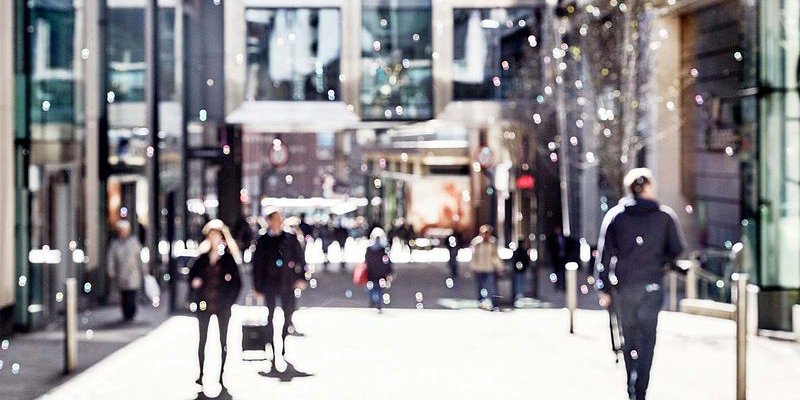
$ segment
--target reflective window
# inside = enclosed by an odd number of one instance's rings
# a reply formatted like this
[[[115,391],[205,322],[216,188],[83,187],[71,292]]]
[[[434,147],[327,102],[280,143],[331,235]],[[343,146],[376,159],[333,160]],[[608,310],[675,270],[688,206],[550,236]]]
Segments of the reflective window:
[[[454,14],[454,49],[453,78],[454,100],[481,100],[517,98],[531,91],[534,79],[539,75],[537,51],[538,41],[536,30],[537,25],[533,9],[455,9]]]
[[[143,102],[145,98],[145,84],[146,74],[144,29],[145,25],[143,8],[110,8],[108,12],[108,68],[110,88],[109,102]],[[159,100],[164,101],[175,101],[176,90],[175,83],[175,11],[171,8],[159,8],[159,60],[160,64],[159,87]]]
[[[247,75],[246,98],[256,100],[327,100],[332,101],[340,99],[339,86],[341,42],[341,21],[339,9],[268,9],[254,8],[246,10],[247,38]]]
[[[18,79],[29,83],[17,96],[21,103],[30,105],[16,122],[21,141],[17,145],[17,160],[16,181],[25,185],[18,188],[17,199],[25,199],[17,203],[18,255],[17,272],[28,281],[24,287],[17,291],[17,322],[30,327],[57,318],[64,305],[58,295],[68,274],[74,274],[80,281],[82,270],[79,264],[73,263],[71,250],[84,248],[83,228],[81,222],[85,214],[80,199],[80,190],[83,186],[83,105],[82,94],[86,89],[76,69],[81,61],[82,32],[80,23],[83,19],[83,10],[75,8],[70,0],[32,0],[24,3],[29,10],[17,9],[19,25],[17,35],[28,35],[28,40],[18,40],[28,48],[17,53],[22,58],[17,64]]]
[[[109,93],[108,98],[109,102],[143,102],[145,98],[145,73],[144,10],[140,8],[110,8],[108,12],[108,53]]]
[[[761,7],[762,24],[760,34],[760,72],[762,84],[775,89],[759,98],[761,149],[761,202],[760,215],[762,224],[761,231],[761,285],[795,289],[800,288],[800,221],[800,159],[797,154],[800,147],[800,96],[798,91],[800,67],[800,9],[795,1],[780,2],[764,2]]]
[[[366,1],[363,7],[361,40],[362,54],[362,86],[361,93],[362,117],[367,120],[386,119],[428,119],[432,117],[432,74],[431,15],[430,2],[418,1],[403,2],[401,6],[390,7],[382,2]]]
[[[69,1],[55,1],[46,3],[33,2],[30,13],[32,33],[31,44],[31,119],[34,125],[32,132],[34,138],[44,138],[57,139],[54,134],[62,138],[71,136],[71,129],[45,129],[56,124],[72,124],[76,118],[75,100],[74,51],[75,21],[74,11]]]

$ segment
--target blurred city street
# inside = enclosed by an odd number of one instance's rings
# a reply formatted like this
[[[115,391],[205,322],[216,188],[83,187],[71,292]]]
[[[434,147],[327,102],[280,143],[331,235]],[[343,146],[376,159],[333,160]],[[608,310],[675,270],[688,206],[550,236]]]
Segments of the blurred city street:
[[[196,399],[435,400],[798,400],[800,389],[800,0],[0,0],[0,400],[191,400]],[[278,354],[274,364],[258,359],[265,348]]]

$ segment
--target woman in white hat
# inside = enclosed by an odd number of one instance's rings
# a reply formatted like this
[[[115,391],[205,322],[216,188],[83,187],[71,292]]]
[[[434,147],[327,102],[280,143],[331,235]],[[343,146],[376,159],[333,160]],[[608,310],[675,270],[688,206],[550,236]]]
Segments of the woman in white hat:
[[[197,383],[202,385],[205,347],[211,316],[216,314],[219,327],[222,355],[222,360],[219,381],[221,385],[227,353],[227,334],[232,305],[236,303],[241,287],[241,282],[238,265],[242,262],[238,247],[229,230],[222,221],[216,219],[207,223],[202,230],[207,239],[200,246],[201,253],[194,262],[189,275],[192,291],[191,311],[197,315],[199,326],[199,339],[198,353],[200,373]]]

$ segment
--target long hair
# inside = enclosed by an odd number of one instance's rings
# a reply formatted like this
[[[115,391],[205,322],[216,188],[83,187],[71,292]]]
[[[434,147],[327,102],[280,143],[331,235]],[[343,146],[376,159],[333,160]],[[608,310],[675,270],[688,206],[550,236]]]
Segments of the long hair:
[[[238,265],[242,265],[242,255],[237,243],[230,232],[229,228],[219,219],[215,219],[210,221],[203,227],[202,232],[206,238],[199,246],[198,249],[201,253],[201,254],[210,252],[212,248],[211,244],[207,237],[211,231],[217,231],[221,233],[228,251]]]

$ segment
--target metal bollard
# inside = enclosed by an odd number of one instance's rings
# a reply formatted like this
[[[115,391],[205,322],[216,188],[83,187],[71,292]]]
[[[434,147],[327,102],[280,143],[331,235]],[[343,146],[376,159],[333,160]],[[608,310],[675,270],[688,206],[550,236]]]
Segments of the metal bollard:
[[[669,307],[670,311],[677,311],[678,307],[678,295],[677,290],[678,280],[678,276],[677,272],[673,271],[669,271],[670,293],[669,302]]]
[[[68,374],[72,372],[77,368],[78,338],[78,287],[76,278],[67,278],[66,282],[65,295],[66,299],[65,304],[65,340],[64,344],[65,356],[64,372]]]
[[[736,282],[735,300],[736,308],[736,395],[737,400],[746,400],[747,396],[746,390],[747,382],[747,347],[748,325],[747,317],[748,315],[748,288],[749,274],[734,273],[731,278]]]
[[[690,265],[686,273],[686,290],[685,295],[687,299],[697,299],[697,278],[696,269],[699,268],[699,261],[693,260]]]
[[[576,262],[571,262],[566,264],[566,276],[565,287],[566,303],[569,314],[569,332],[574,334],[574,316],[577,305],[577,272],[579,267]]]

